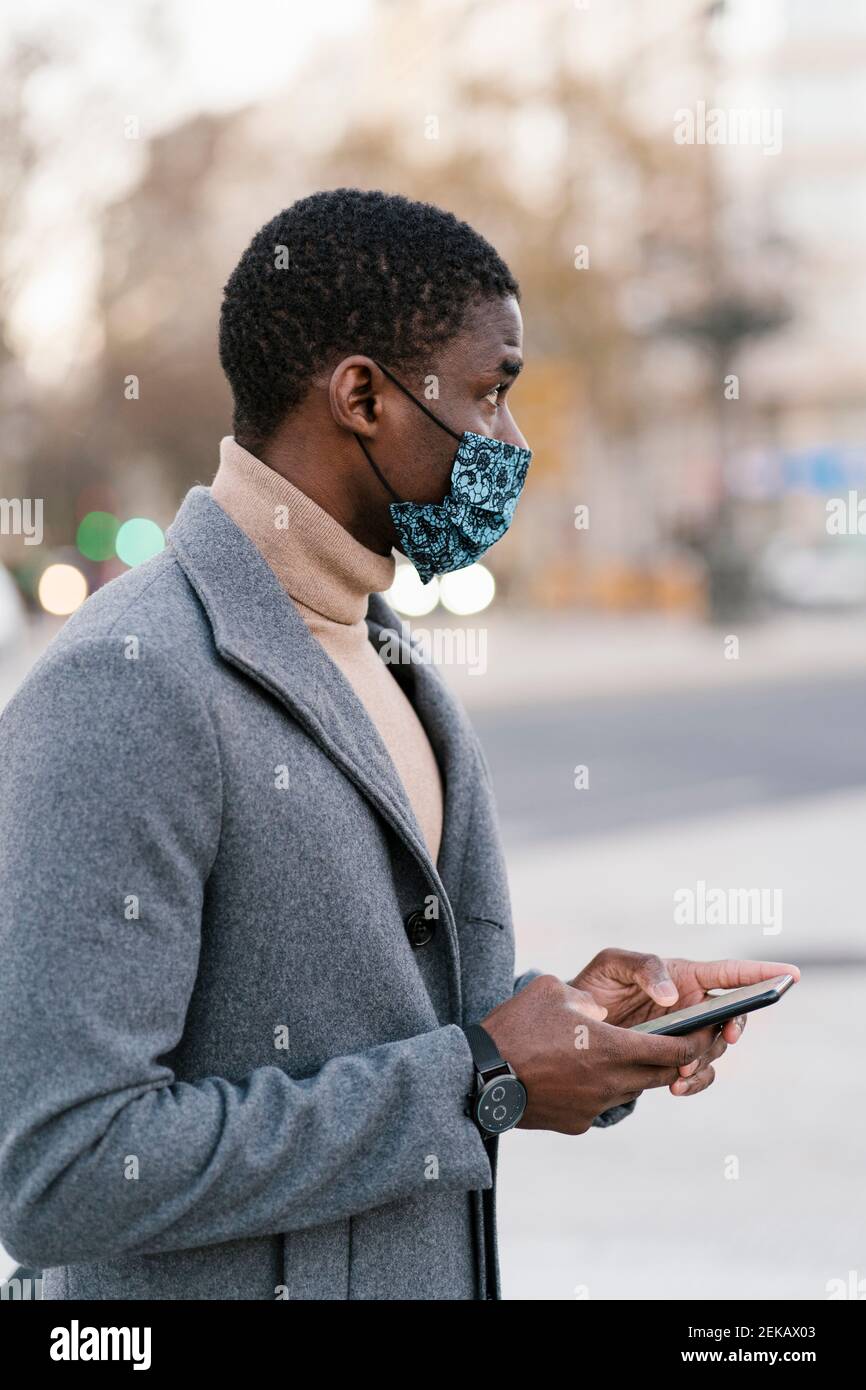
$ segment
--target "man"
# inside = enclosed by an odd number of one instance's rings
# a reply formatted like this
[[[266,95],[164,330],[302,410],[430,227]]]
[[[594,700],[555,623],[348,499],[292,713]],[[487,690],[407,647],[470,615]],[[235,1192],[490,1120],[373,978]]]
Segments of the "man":
[[[493,1203],[498,1135],[516,1123],[577,1134],[624,1117],[645,1087],[702,1090],[735,1027],[676,1039],[633,1034],[621,1026],[703,997],[705,989],[773,976],[788,966],[733,962],[702,966],[606,951],[569,984],[534,970],[514,980],[512,920],[488,769],[475,735],[435,671],[402,647],[403,661],[385,663],[400,623],[384,601],[399,546],[426,578],[473,561],[507,529],[530,461],[507,394],[522,365],[518,284],[493,249],[471,228],[436,208],[381,194],[338,189],[299,201],[258,232],[227,284],[220,328],[220,356],[235,397],[235,421],[212,486],[191,489],[159,556],[102,589],[69,621],[3,714],[0,759],[0,959],[0,1239],[17,1260],[44,1268],[45,1298],[471,1299],[500,1297]]]

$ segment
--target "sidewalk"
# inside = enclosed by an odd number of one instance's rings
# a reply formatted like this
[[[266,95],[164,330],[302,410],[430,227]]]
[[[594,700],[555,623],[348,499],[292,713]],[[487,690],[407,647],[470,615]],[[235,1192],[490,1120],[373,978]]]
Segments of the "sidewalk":
[[[678,821],[611,832],[588,839],[566,838],[521,848],[512,835],[507,860],[514,915],[519,971],[535,965],[566,978],[604,947],[612,945],[689,958],[741,957],[789,961],[806,966],[807,961],[866,963],[862,874],[862,847],[866,814],[866,791],[857,789]],[[780,922],[761,925],[675,925],[674,894],[701,882],[709,888],[778,890]]]
[[[518,614],[494,611],[474,619],[458,619],[440,611],[412,623],[413,629],[476,627],[486,630],[486,670],[474,675],[466,665],[441,665],[441,674],[470,708],[524,704],[598,695],[744,684],[866,670],[866,619],[858,615],[777,615],[765,622],[715,629],[686,618],[651,615],[619,616]],[[726,640],[731,634],[739,639],[739,658],[726,659]]]
[[[752,1015],[742,1039],[716,1063],[716,1081],[706,1092],[691,1098],[675,1098],[664,1088],[642,1093],[634,1113],[619,1125],[577,1137],[517,1129],[500,1140],[498,1206],[504,1299],[544,1300],[827,1300],[827,1281],[866,1277],[866,1218],[862,1177],[866,1164],[866,1117],[859,1097],[866,1030],[862,1017],[863,972],[816,970],[807,975],[774,1009]],[[792,1318],[776,1309],[765,1321],[790,1322]],[[665,1338],[664,1304],[659,1309],[659,1339]],[[591,1312],[580,1317],[581,1330],[591,1329]]]

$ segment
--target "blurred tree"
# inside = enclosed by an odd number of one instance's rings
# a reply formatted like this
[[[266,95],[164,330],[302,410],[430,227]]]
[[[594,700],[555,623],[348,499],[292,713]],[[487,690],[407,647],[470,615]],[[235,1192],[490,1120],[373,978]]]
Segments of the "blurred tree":
[[[96,408],[100,414],[99,449],[103,456],[152,474],[154,490],[161,498],[165,481],[175,498],[196,481],[209,482],[215,469],[216,443],[230,428],[230,397],[217,359],[217,325],[223,272],[218,253],[224,242],[214,222],[220,207],[209,200],[216,179],[232,180],[233,172],[219,157],[219,141],[232,118],[202,115],[151,141],[145,173],[135,189],[107,211],[103,224],[103,269],[100,291],[100,311],[104,336]]]

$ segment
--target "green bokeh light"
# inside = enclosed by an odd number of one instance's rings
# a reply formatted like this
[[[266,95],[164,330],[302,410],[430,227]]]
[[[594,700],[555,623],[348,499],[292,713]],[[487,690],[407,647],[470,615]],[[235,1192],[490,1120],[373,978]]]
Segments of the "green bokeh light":
[[[166,545],[162,529],[154,521],[144,518],[132,518],[121,525],[117,533],[115,543],[116,554],[122,562],[131,567],[138,565],[162,551]]]
[[[85,515],[78,527],[76,539],[77,546],[81,554],[91,561],[104,561],[114,556],[117,536],[120,524],[117,518],[109,513],[101,511],[93,511]]]

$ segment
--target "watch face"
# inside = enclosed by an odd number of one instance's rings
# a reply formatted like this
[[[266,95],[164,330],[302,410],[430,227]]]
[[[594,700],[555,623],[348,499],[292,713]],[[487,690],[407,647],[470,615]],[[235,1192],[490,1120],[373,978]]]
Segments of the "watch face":
[[[520,1119],[525,1109],[527,1098],[525,1089],[521,1082],[513,1075],[505,1074],[494,1078],[486,1083],[476,1103],[476,1114],[479,1124],[487,1131],[493,1134],[499,1134],[515,1125]]]

